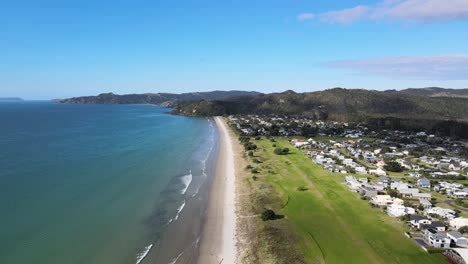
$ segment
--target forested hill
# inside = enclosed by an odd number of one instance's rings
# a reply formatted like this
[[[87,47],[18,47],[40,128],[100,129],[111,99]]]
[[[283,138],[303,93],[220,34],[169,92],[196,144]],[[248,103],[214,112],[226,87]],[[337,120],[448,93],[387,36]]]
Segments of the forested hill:
[[[266,94],[233,98],[228,98],[224,100],[204,100],[188,102],[179,102],[174,107],[174,114],[201,116],[207,116],[241,114],[255,114],[301,116],[317,119],[366,124],[370,127],[400,130],[426,131],[442,135],[453,136],[468,139],[468,98],[454,97],[436,97],[413,95],[403,92],[374,91],[359,89],[348,89],[337,88],[318,92],[298,93],[287,91],[282,93]]]
[[[288,91],[281,93],[265,94],[254,96],[231,98],[224,100],[216,100],[210,101],[206,100],[180,103],[176,105],[174,112],[179,114],[194,115],[250,114],[272,114],[301,115],[323,119],[345,120],[352,116],[361,115],[380,117],[423,118],[445,120],[461,120],[468,121],[468,98],[418,96],[405,93],[376,91],[359,89],[349,89],[336,88],[323,91],[304,93],[296,93],[292,91]]]
[[[459,97],[468,98],[468,89],[451,89],[436,87],[429,87],[425,88],[410,88],[403,90],[399,91],[391,90],[385,92],[396,92],[411,95],[425,96],[434,97]]]
[[[134,94],[119,95],[111,93],[106,93],[95,96],[87,96],[64,99],[57,99],[53,101],[61,103],[91,104],[151,104],[169,106],[178,101],[208,100],[217,100],[224,99],[229,97],[258,95],[258,92],[238,91],[214,91],[210,92],[201,92],[177,94],[167,93],[156,93]]]

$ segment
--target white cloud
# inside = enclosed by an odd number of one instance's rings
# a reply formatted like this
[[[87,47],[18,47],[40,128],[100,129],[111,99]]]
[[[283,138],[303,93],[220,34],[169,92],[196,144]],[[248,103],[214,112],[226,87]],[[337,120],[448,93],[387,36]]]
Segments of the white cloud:
[[[326,66],[335,68],[348,69],[356,73],[385,76],[394,79],[438,80],[468,80],[468,55],[440,55],[438,56],[412,57],[388,57],[372,59],[356,60],[349,60],[337,61],[325,63]]]
[[[298,15],[297,19],[301,21],[309,20],[314,18],[315,16],[314,14],[308,13],[304,13],[299,15]]]
[[[331,23],[350,24],[357,21],[364,20],[388,20],[392,21],[421,22],[426,23],[431,22],[455,20],[463,20],[468,19],[468,0],[387,0],[373,5],[365,6],[361,5],[346,9],[327,12],[319,14],[308,14],[311,19],[315,17],[320,19],[321,21]]]
[[[366,6],[357,6],[352,8],[336,11],[327,12],[320,15],[320,19],[325,22],[331,23],[350,24],[367,16],[369,16],[370,8]]]

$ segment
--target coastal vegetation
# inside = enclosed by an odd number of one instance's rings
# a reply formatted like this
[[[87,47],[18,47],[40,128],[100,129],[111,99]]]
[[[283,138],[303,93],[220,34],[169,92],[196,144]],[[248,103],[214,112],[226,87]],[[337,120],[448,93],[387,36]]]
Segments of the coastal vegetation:
[[[349,263],[445,263],[441,254],[427,254],[403,234],[408,229],[400,220],[388,218],[379,208],[371,208],[366,201],[360,199],[356,194],[349,192],[343,184],[343,175],[331,173],[312,163],[305,154],[298,150],[290,150],[288,155],[276,155],[269,139],[256,140],[257,148],[254,152],[255,158],[261,160],[261,164],[253,163],[253,157],[245,156],[250,165],[258,171],[255,175],[247,173],[248,184],[252,190],[249,198],[252,211],[258,214],[258,229],[256,234],[261,242],[253,243],[263,263],[343,263],[344,258]],[[275,213],[285,217],[274,221],[262,221],[268,209]],[[282,138],[275,138],[275,143],[281,150],[290,146],[287,140]]]

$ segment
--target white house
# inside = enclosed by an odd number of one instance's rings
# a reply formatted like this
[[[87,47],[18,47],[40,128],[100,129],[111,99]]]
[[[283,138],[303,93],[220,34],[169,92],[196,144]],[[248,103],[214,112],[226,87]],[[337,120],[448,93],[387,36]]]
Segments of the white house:
[[[451,192],[450,196],[456,198],[464,198],[468,196],[468,193],[467,193],[463,191],[453,191],[455,192]]]
[[[370,202],[373,204],[380,206],[387,206],[393,204],[397,204],[402,205],[404,201],[400,199],[396,198],[393,198],[389,195],[377,195],[373,197]]]
[[[355,170],[357,174],[367,174],[367,171],[365,167],[359,166],[354,168],[356,169]]]
[[[468,245],[468,238],[465,237],[460,233],[456,231],[451,231],[447,233],[447,237],[451,240],[452,244],[454,244],[458,246],[464,246]]]
[[[420,204],[424,209],[428,209],[432,207],[431,201],[430,203],[427,199],[420,199],[419,202],[420,200]]]
[[[412,198],[418,199],[422,200],[420,199],[426,200],[430,200],[432,196],[431,195],[430,193],[416,193],[414,194],[413,194]]]
[[[432,222],[430,220],[426,219],[420,215],[416,214],[412,214],[411,216],[410,214],[410,223],[413,228],[421,229],[423,225],[430,225]]]
[[[451,240],[445,234],[441,233],[440,233],[436,230],[431,228],[424,230],[424,239],[430,246],[438,248],[450,248],[450,246]]]
[[[449,221],[449,225],[451,228],[458,229],[461,227],[466,226],[468,226],[468,218],[460,217],[452,219]]]
[[[410,197],[410,198],[414,196],[414,194],[420,193],[419,192],[419,190],[415,188],[411,188],[407,189],[400,189],[399,192],[403,197]]]
[[[398,217],[409,214],[414,214],[415,212],[415,210],[414,209],[410,207],[406,207],[402,205],[396,204],[391,204],[391,205],[387,207],[387,212],[389,216],[394,217]]]
[[[455,218],[456,213],[453,210],[444,208],[436,207],[432,207],[434,208],[425,209],[424,214],[427,215],[434,214],[447,219],[451,219]]]
[[[388,174],[385,171],[379,168],[376,169],[370,170],[369,169],[369,173],[372,174],[379,176],[385,176]]]
[[[411,188],[411,185],[408,184],[401,181],[394,181],[396,182],[391,182],[390,187],[390,188],[395,190],[406,189]]]

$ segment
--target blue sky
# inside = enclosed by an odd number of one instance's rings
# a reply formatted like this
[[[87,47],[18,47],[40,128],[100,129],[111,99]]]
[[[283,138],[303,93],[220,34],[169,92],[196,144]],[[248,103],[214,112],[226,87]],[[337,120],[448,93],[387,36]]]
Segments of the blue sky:
[[[33,99],[44,99],[97,94],[111,91],[116,93],[179,92],[238,89],[271,92],[291,89],[302,92],[337,87],[379,89],[400,89],[408,87],[438,86],[456,88],[468,88],[468,0],[415,0],[347,1],[311,0],[229,1],[29,1],[16,0],[3,2],[0,12],[0,97],[17,96]]]

